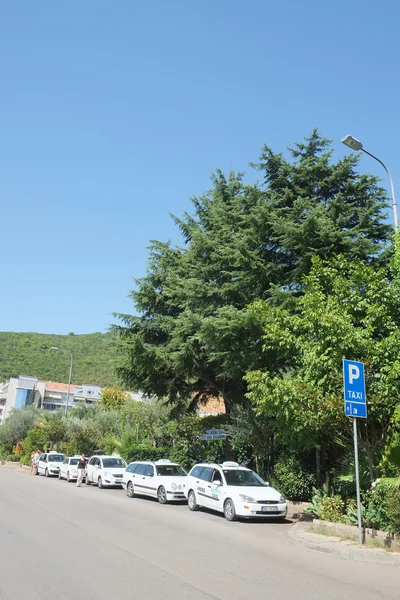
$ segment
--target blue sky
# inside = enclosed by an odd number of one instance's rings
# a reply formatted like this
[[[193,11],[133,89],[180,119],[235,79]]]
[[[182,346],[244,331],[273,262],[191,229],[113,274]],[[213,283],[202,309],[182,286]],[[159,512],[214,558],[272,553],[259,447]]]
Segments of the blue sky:
[[[346,151],[339,139],[348,132],[363,140],[365,147],[387,163],[396,182],[400,182],[400,167],[397,159],[399,70],[398,26],[400,9],[395,0],[374,4],[360,0],[328,2],[287,0],[277,3],[264,0],[177,0],[57,2],[21,0],[0,4],[0,59],[1,63],[0,128],[1,259],[0,330],[56,333],[104,331],[112,321],[111,312],[133,312],[132,304],[126,296],[133,284],[132,279],[145,273],[149,239],[180,241],[168,212],[179,215],[190,208],[189,198],[209,188],[209,176],[215,168],[245,170],[256,180],[246,165],[257,160],[263,142],[279,152],[310,134],[316,125],[323,135],[336,141],[338,158]],[[364,155],[359,170],[385,176],[380,166]]]

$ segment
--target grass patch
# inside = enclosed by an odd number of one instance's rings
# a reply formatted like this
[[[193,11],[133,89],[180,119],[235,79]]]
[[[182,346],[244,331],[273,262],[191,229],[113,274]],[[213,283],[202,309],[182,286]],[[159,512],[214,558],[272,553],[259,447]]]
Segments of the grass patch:
[[[354,536],[347,534],[342,534],[335,531],[330,528],[322,526],[315,527],[311,527],[305,531],[309,533],[313,533],[329,537],[335,537],[343,541],[349,541],[353,542],[357,544],[358,539]],[[389,546],[385,541],[385,540],[377,536],[378,537],[368,537],[363,545],[364,547],[374,549],[381,549],[387,552],[400,552],[400,545],[397,543],[393,543]]]

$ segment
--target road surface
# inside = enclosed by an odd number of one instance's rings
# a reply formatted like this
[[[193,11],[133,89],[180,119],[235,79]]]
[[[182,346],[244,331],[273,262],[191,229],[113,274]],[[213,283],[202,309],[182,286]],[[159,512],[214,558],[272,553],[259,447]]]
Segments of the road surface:
[[[287,537],[288,523],[229,523],[222,517],[207,511],[191,513],[185,505],[162,506],[150,499],[128,499],[122,490],[100,490],[92,486],[77,488],[73,483],[40,477],[31,477],[26,470],[11,466],[0,466],[0,600],[120,600],[124,599],[167,600],[253,600],[258,598],[274,600],[399,600],[400,569],[392,566],[359,563],[311,552],[292,545]]]

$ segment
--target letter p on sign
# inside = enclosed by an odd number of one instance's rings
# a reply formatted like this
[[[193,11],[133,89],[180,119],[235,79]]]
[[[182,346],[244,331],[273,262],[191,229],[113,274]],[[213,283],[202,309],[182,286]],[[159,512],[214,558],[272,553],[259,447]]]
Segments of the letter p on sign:
[[[359,379],[360,375],[360,370],[358,366],[354,364],[350,364],[349,366],[348,364],[349,374],[349,380],[350,386],[355,380]]]

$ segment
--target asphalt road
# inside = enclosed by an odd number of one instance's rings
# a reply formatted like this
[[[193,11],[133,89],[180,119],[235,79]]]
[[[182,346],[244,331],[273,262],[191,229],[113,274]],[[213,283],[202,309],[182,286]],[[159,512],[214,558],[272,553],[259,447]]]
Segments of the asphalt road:
[[[400,570],[392,566],[359,563],[314,553],[292,545],[287,537],[288,523],[229,523],[216,514],[203,511],[191,513],[185,505],[161,505],[150,499],[128,499],[122,490],[99,490],[93,486],[77,488],[74,484],[42,477],[31,477],[28,472],[17,467],[0,466],[0,600],[115,600],[142,598],[146,600],[245,600],[263,599],[278,600],[399,600]]]

